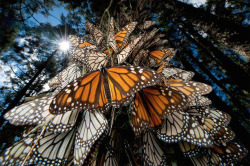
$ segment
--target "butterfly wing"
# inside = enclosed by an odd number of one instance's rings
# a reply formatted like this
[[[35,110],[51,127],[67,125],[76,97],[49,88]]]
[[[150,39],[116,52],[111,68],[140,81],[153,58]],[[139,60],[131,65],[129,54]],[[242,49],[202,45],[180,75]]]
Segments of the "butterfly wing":
[[[126,60],[131,53],[134,49],[138,43],[142,38],[142,36],[140,36],[134,40],[129,44],[117,55],[118,63],[119,64],[120,64],[126,61]]]
[[[189,104],[189,108],[190,108],[205,107],[211,105],[212,103],[212,101],[208,98],[204,96],[199,96],[193,99],[194,100],[189,101],[188,106]]]
[[[93,35],[98,46],[101,42],[102,42],[104,34],[103,36],[103,34],[96,26],[89,22],[86,22],[85,25],[88,32]]]
[[[156,72],[152,70],[139,67],[127,66],[118,66],[116,67],[107,69],[107,76],[106,78],[109,86],[109,90],[110,92],[112,105],[115,107],[119,107],[121,104],[125,104],[131,101],[133,98],[136,92],[145,87],[154,85],[158,83],[160,79],[160,77]]]
[[[138,135],[148,127],[150,126],[150,118],[151,118],[146,109],[144,105],[141,97],[138,91],[135,95],[135,96],[134,100],[132,104],[131,115],[131,123],[134,131],[136,135]],[[161,121],[161,119],[158,120]]]
[[[90,70],[91,71],[100,70],[101,68],[106,66],[107,62],[107,55],[103,53],[97,52],[93,52],[95,53],[90,53],[87,55],[87,59],[86,63],[88,67]]]
[[[115,36],[116,44],[118,49],[123,48],[124,44],[127,43],[128,37],[130,34],[134,29],[137,24],[137,22],[134,22],[130,23],[121,29]]]
[[[77,129],[75,146],[74,155],[74,164],[79,165],[84,163],[84,161],[87,157],[88,153],[89,153],[92,146],[99,137],[103,134],[107,127],[107,121],[105,117],[100,113],[97,111],[93,111],[95,110],[91,111],[85,111],[83,114],[83,118],[80,125],[79,125]]]
[[[159,66],[163,60],[171,54],[173,54],[172,51],[173,53],[173,49],[171,48],[167,49],[161,50],[157,50],[149,52],[150,57],[151,57],[150,61],[152,61],[151,64],[155,64],[152,66]]]
[[[206,149],[202,151],[200,155],[193,157],[190,158],[194,166],[200,166],[217,165],[226,165],[226,163],[221,162],[221,158],[215,153],[210,149]]]
[[[4,151],[0,157],[0,161],[1,165],[6,165],[11,166],[22,165],[23,162],[26,157],[30,151],[32,147],[32,145],[36,137],[36,135],[34,134],[32,134],[27,137],[17,142],[12,146],[8,148],[8,149]],[[30,159],[31,161],[31,157],[29,157],[27,161],[27,164]]]
[[[181,111],[173,111],[173,112],[166,116],[166,118],[164,122],[161,127],[157,131],[157,136],[162,140],[168,143],[180,141],[187,133],[188,131],[189,120],[189,116],[185,113]]]
[[[67,161],[70,156],[71,152],[73,149],[73,144],[75,140],[75,129],[71,130],[71,131],[63,133],[55,134],[51,132],[47,131],[42,135],[33,151],[32,158],[33,161],[32,164],[43,165],[64,165]]]
[[[114,150],[110,147],[106,147],[106,149],[105,153],[103,153],[100,160],[100,164],[98,165],[105,166],[117,166],[119,165],[116,159]]]
[[[85,42],[84,39],[81,38],[75,35],[69,35],[68,38],[70,42],[72,47],[79,47],[79,45],[83,44]]]
[[[229,142],[222,144],[218,145],[214,145],[213,148],[214,152],[218,154],[222,159],[225,163],[229,163],[234,162],[240,160],[246,156],[248,152],[248,151],[245,147],[240,145],[235,142]]]
[[[46,129],[47,130],[54,133],[59,133],[71,131],[74,126],[78,117],[78,116],[80,112],[79,110],[75,109],[73,111],[69,111],[63,114],[55,115],[50,114],[47,106],[47,111],[43,113],[42,112],[42,116],[45,120],[46,121],[50,121]]]
[[[98,108],[102,111],[104,109],[108,102],[104,88],[103,77],[100,71],[96,71],[88,74],[83,77],[78,78],[78,79],[73,82],[72,82],[58,93],[53,100],[50,105],[49,111],[53,114],[61,114],[74,109],[87,109]]]
[[[225,127],[223,127],[219,130],[217,134],[214,135],[214,141],[218,144],[222,144],[226,142],[228,142],[234,139],[235,135],[235,134],[230,128],[223,126]]]
[[[115,18],[111,17],[110,22],[109,33],[108,37],[108,41],[109,47],[110,45],[112,49],[116,52],[118,51],[116,45],[115,37],[114,28],[114,19]]]
[[[207,131],[203,126],[199,124],[199,122],[191,118],[190,118],[188,127],[188,131],[186,133],[181,139],[187,142],[191,143],[195,145],[201,146],[210,147],[214,144],[213,143],[210,136]]]
[[[147,29],[156,24],[156,21],[154,21],[148,20],[150,21],[145,21],[143,25],[143,29]]]
[[[53,96],[48,96],[37,99],[30,101],[14,108],[7,112],[4,116],[5,119],[9,120],[10,123],[16,125],[34,125],[41,124],[45,122],[45,120],[41,115],[42,112],[46,112],[48,109],[48,107],[53,98]]]
[[[195,97],[210,93],[212,91],[212,87],[203,83],[190,81],[186,82],[181,79],[168,79],[169,85],[169,89],[173,89],[174,90],[179,91],[185,95],[187,96],[189,101],[194,99]]]
[[[143,138],[143,156],[146,165],[165,165],[165,158],[164,153],[161,148],[159,143],[156,138],[151,131],[148,131],[144,133]]]
[[[55,93],[59,91],[63,88],[69,83],[81,76],[81,71],[79,67],[77,65],[73,64],[67,67],[67,68],[60,72],[53,78],[49,81],[48,85],[53,88],[58,87]]]
[[[190,71],[186,71],[178,68],[164,68],[162,72],[164,76],[168,79],[182,79],[184,81],[190,81],[194,75],[194,73]]]
[[[190,143],[184,141],[180,141],[179,143],[178,141],[178,144],[180,148],[180,149],[186,158],[187,157],[193,157],[198,156],[201,152],[201,147],[194,145]]]

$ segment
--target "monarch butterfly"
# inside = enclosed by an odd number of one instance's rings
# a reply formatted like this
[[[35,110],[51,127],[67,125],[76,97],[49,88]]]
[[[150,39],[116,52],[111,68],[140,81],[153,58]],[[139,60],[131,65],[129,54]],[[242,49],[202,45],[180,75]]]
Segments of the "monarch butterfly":
[[[134,29],[137,24],[137,22],[132,22],[130,23],[121,29],[115,36],[116,43],[117,45],[117,49],[119,49],[124,48],[122,47],[126,44],[124,43],[127,43],[128,37]]]
[[[205,149],[200,155],[193,157],[190,158],[194,166],[200,166],[217,165],[223,165],[227,164],[222,162],[220,157],[210,149]]]
[[[74,153],[74,164],[79,165],[83,164],[85,159],[87,158],[87,156],[91,149],[90,149],[98,138],[104,133],[107,127],[107,121],[105,117],[100,113],[97,111],[85,111],[83,114],[81,123],[80,124],[77,128],[76,133],[76,137]]]
[[[190,157],[188,158],[193,157],[200,155],[201,151],[202,151],[201,147],[194,145],[190,143],[184,141],[180,141],[179,143],[178,141],[178,144],[180,148],[180,149],[184,155],[186,157]]]
[[[34,134],[30,134],[28,137],[24,138],[21,140],[17,142],[12,146],[7,149],[3,153],[0,157],[0,161],[1,165],[8,165],[10,166],[21,165],[28,154],[32,147],[32,142],[33,144],[36,135]],[[31,157],[29,157],[28,160],[29,161]]]
[[[174,52],[173,54],[172,54],[165,59],[164,60],[162,64],[161,64],[157,70],[157,73],[162,73],[162,71],[166,66],[167,64],[168,66],[169,62],[175,54]]]
[[[10,123],[16,125],[40,125],[46,123],[44,122],[49,122],[47,128],[48,131],[56,133],[65,132],[71,130],[75,123],[77,119],[79,113],[80,112],[76,109],[72,111],[69,111],[64,114],[57,115],[53,115],[49,113],[49,106],[51,102],[54,97],[52,96],[48,96],[28,102],[14,108],[8,112],[4,115],[5,119],[9,120]]]
[[[190,114],[189,115],[196,119],[199,123],[199,124],[203,126],[203,127],[207,132],[210,136],[212,136],[218,133],[221,128],[222,127],[226,124],[225,123],[224,121],[228,121],[227,120],[225,116],[222,116],[226,114],[224,114],[219,111],[218,112],[217,116],[214,116],[214,111],[210,111],[209,109],[191,109],[186,111]],[[222,114],[219,114],[220,113]]]
[[[217,145],[217,144],[213,146],[213,150],[220,156],[225,163],[230,163],[235,161],[240,160],[246,156],[248,152],[248,151],[245,147],[238,144],[234,142],[228,142],[226,143],[225,143]]]
[[[156,24],[156,21],[154,21],[148,20],[150,21],[145,21],[143,25],[143,29],[147,29]]]
[[[86,47],[90,49],[90,48],[93,49],[97,49],[96,46],[75,35],[69,35],[69,36],[68,38],[74,48],[72,49],[76,48],[80,48],[81,49],[86,48]]]
[[[142,49],[141,51],[140,49],[140,51],[135,58],[134,57],[133,64],[134,66],[138,66],[142,63],[143,59],[143,58],[147,57],[149,51],[147,50]]]
[[[53,98],[53,96],[47,96],[39,99],[36,99],[32,101],[27,102],[21,105],[14,108],[7,112],[4,116],[5,119],[9,120],[10,123],[16,125],[35,125],[44,123],[45,119],[39,116],[43,113],[41,112],[46,112],[47,109],[48,111],[48,107],[51,102]]]
[[[112,49],[116,52],[118,51],[117,48],[115,39],[114,26],[114,19],[115,18],[111,17],[110,22],[109,33],[108,37],[108,41],[109,47],[110,45]]]
[[[187,110],[187,111],[191,116],[200,118],[202,117],[206,118],[215,119],[218,124],[222,126],[227,126],[229,123],[231,119],[231,116],[228,114],[224,112],[217,110],[206,108],[197,108],[199,109],[194,108],[192,109]]]
[[[168,88],[171,89],[181,92],[185,95],[189,97],[189,101],[194,99],[195,97],[210,93],[212,91],[212,87],[203,83],[191,81],[186,81],[188,82],[183,81],[183,79],[168,79]]]
[[[188,130],[186,134],[182,139],[183,140],[187,142],[189,142],[193,144],[201,146],[210,147],[214,144],[213,143],[210,136],[207,131],[203,126],[199,124],[200,123],[192,118],[190,118]]]
[[[119,64],[120,64],[126,61],[126,60],[131,53],[138,43],[142,38],[142,36],[140,36],[134,40],[129,44],[117,55],[118,63]]]
[[[77,47],[73,48],[70,54],[70,55],[69,59],[73,62],[80,65],[87,65],[88,67],[90,66],[87,60],[88,56],[86,55],[93,54],[97,53],[96,48],[97,50],[96,46],[92,45],[85,45],[84,48],[81,48]]]
[[[48,165],[52,164],[57,165],[64,165],[68,160],[73,149],[75,134],[75,127],[74,129],[68,132],[61,133],[55,134],[53,132],[45,131],[45,132],[39,140],[35,147],[33,151],[32,158],[32,164],[38,164]]]
[[[229,128],[224,126],[218,131],[218,133],[214,135],[214,141],[218,144],[223,144],[223,143],[231,141],[235,137],[235,133]]]
[[[91,53],[87,54],[87,57],[85,63],[91,72],[92,71],[99,70],[108,63],[107,56],[106,54],[98,52],[93,52],[95,53]]]
[[[160,37],[156,38],[151,42],[150,42],[145,45],[145,48],[149,48],[154,46],[155,47],[159,47],[161,44],[162,43],[160,38],[158,38]]]
[[[181,111],[174,111],[168,115],[165,120],[161,127],[158,129],[157,130],[157,137],[161,139],[168,143],[180,141],[187,133],[188,132],[189,118],[188,114],[185,113]]]
[[[101,42],[102,42],[104,34],[103,36],[103,34],[96,26],[89,22],[86,22],[85,25],[86,28],[89,33],[93,35],[98,46]]]
[[[172,57],[175,53],[175,52],[172,48],[168,48],[168,49],[161,50],[157,50],[149,52],[150,57],[149,62],[150,60],[150,66],[154,66],[156,67],[160,66],[162,62],[165,62],[165,59],[169,57]]]
[[[79,78],[75,81],[70,83],[69,85],[56,95],[51,104],[49,109],[52,114],[61,114],[73,109],[78,109],[82,108],[87,109],[99,109],[100,111],[104,111],[108,103],[107,92],[110,92],[111,101],[114,107],[119,107],[120,104],[124,104],[130,102],[133,97],[135,92],[145,87],[154,85],[159,82],[160,78],[158,74],[153,70],[130,66],[119,66],[99,71],[92,72],[82,77]],[[106,82],[109,89],[109,91],[105,90]]]
[[[67,67],[67,68],[60,72],[53,78],[48,82],[48,85],[53,88],[56,88],[57,86],[56,92],[54,92],[54,94],[56,93],[66,86],[66,85],[77,78],[81,76],[81,72],[80,68],[77,65],[73,64]]]
[[[151,131],[149,130],[143,134],[143,156],[145,163],[145,165],[166,165],[166,158],[163,151],[162,150],[158,141]]]
[[[135,132],[135,134],[138,134],[148,126],[154,127],[160,125],[162,122],[161,118],[162,119],[164,118],[173,112],[177,110],[181,110],[185,108],[185,104],[187,100],[186,96],[174,90],[166,90],[166,89],[162,87],[157,86],[155,87],[144,88],[142,91],[136,93],[132,106],[131,116],[131,120],[133,128]]]
[[[71,131],[60,133],[54,133],[47,130],[43,134],[39,140],[33,152],[32,157],[29,161],[32,164],[42,164],[46,165],[51,164],[63,165],[71,158],[70,154],[74,147],[74,164],[78,165],[83,164],[96,140],[104,133],[107,127],[107,121],[105,117],[100,113],[96,111],[85,111],[82,116],[81,123],[70,130]],[[37,135],[32,135],[32,142],[30,139],[27,141],[22,141],[16,144],[5,153],[5,156],[2,157],[2,160],[7,160],[3,162],[9,162],[13,159],[18,161],[27,155],[18,155],[22,153],[26,154],[30,151],[28,151],[33,144],[33,142]],[[19,151],[19,146],[21,151]]]
[[[208,98],[204,96],[199,96],[189,102],[189,108],[193,108],[206,107],[212,104],[212,101]]]
[[[119,165],[116,159],[114,150],[109,146],[107,146],[106,149],[106,151],[102,154],[99,165],[104,166],[115,166]]]
[[[190,81],[194,75],[194,73],[190,71],[186,71],[178,68],[165,68],[162,70],[162,74],[168,79],[182,79],[184,81]]]
[[[158,29],[154,28],[153,30],[148,33],[145,33],[141,36],[143,36],[142,40],[140,41],[134,50],[132,54],[132,57],[135,58],[135,56],[139,50],[143,48],[143,49],[147,50],[145,49],[148,49],[149,45],[148,47],[148,41],[149,41],[153,38],[156,33],[157,33]]]

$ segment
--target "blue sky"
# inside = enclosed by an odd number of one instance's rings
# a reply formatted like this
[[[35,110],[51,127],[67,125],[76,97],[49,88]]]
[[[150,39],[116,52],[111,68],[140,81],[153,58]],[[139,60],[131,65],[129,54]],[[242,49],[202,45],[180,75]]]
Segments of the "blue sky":
[[[37,20],[42,23],[44,23],[48,22],[53,26],[60,24],[60,17],[62,13],[65,17],[68,13],[69,12],[65,9],[65,5],[61,5],[60,7],[54,7],[53,10],[49,11],[50,15],[51,16],[45,17],[44,15],[40,14],[35,14],[34,17],[36,18],[34,19],[32,18],[29,20],[37,24],[37,21],[36,23],[35,19]]]

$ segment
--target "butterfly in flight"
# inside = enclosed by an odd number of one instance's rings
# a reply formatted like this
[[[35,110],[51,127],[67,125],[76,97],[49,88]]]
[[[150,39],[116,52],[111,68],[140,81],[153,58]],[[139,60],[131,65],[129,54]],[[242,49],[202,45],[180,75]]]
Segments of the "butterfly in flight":
[[[118,107],[122,104],[125,104],[131,101],[135,93],[141,89],[145,87],[150,86],[157,84],[160,80],[160,76],[156,72],[152,70],[139,67],[127,66],[118,66],[116,67],[106,69],[104,68],[100,71],[95,71],[88,74],[83,77],[81,77],[76,80],[68,85],[57,94],[50,105],[49,111],[53,114],[59,114],[64,113],[73,109],[81,109],[79,108],[88,109],[96,109],[104,112],[110,98],[111,102],[114,107]]]

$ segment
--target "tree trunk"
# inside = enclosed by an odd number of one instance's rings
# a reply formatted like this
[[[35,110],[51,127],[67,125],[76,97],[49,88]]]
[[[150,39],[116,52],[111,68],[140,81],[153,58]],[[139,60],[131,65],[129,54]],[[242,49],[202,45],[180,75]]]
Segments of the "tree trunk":
[[[10,103],[8,107],[3,111],[2,112],[2,116],[0,118],[0,125],[1,127],[5,120],[3,116],[3,115],[11,109],[15,107],[25,95],[27,91],[36,79],[47,66],[48,64],[55,54],[57,50],[53,52],[44,63],[43,63],[35,74],[27,84],[19,91],[15,97]]]
[[[202,49],[203,51],[204,52],[211,56],[212,59],[214,57],[210,54],[209,54],[208,50],[212,52],[215,57],[214,59],[218,59],[223,68],[227,70],[227,72],[226,74],[240,87],[250,92],[250,86],[249,74],[248,74],[225,55],[217,48],[211,43],[202,37],[190,26],[185,23],[183,24],[184,28],[179,27],[179,28],[186,37],[198,47]],[[194,39],[188,34],[187,34],[186,30],[187,30],[196,38]]]

